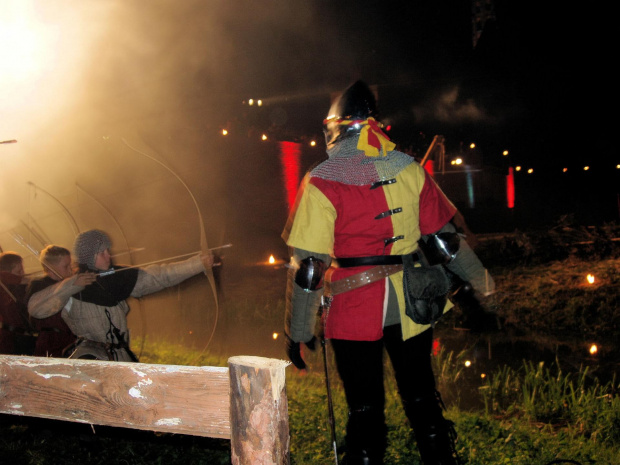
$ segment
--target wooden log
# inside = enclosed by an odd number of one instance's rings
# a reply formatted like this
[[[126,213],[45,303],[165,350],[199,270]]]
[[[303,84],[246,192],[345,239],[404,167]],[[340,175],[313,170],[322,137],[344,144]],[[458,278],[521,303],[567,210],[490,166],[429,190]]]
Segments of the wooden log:
[[[289,362],[259,357],[239,356],[228,359],[231,386],[230,399],[230,422],[232,427],[231,444],[231,457],[233,465],[281,465],[290,463],[289,448],[290,442],[288,418],[288,406],[285,381],[285,369]]]
[[[225,367],[198,367],[65,359],[57,358],[9,356],[0,355],[0,413],[20,415],[154,431],[230,439],[229,406],[229,370]]]

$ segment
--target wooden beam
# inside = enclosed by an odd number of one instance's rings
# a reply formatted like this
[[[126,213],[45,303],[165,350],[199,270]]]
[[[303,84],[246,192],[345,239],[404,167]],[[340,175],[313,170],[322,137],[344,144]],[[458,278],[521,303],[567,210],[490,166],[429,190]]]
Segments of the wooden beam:
[[[280,360],[249,356],[230,357],[228,362],[230,373],[230,422],[233,426],[231,438],[231,458],[233,465],[284,465],[290,463],[289,449],[290,441],[288,417],[288,407],[285,380],[285,367],[291,363]]]
[[[0,355],[0,413],[20,415],[154,431],[229,439],[231,435],[229,417],[229,369],[224,367],[198,367],[37,357],[24,357]]]

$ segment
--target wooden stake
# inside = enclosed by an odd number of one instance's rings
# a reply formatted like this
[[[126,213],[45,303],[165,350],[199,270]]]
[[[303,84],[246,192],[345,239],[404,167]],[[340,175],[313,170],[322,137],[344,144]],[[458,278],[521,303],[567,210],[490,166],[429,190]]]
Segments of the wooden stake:
[[[231,434],[231,457],[233,465],[286,465],[290,463],[289,450],[290,440],[288,418],[288,406],[285,381],[285,369],[290,363],[285,361],[251,356],[237,356],[228,359],[231,384],[230,401],[230,422],[235,433]]]

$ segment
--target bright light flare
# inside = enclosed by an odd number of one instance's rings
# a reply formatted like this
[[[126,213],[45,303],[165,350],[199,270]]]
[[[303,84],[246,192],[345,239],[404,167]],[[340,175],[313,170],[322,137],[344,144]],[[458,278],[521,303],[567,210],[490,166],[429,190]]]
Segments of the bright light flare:
[[[466,360],[464,363],[465,367],[470,367],[472,364],[473,363],[469,360]]]
[[[263,134],[261,138],[262,138],[263,141],[266,141],[268,138],[269,137],[265,134]]]
[[[595,355],[598,351],[598,346],[596,344],[592,344],[589,349],[589,351],[591,355]]]
[[[228,135],[228,130],[224,129],[223,128],[221,132],[224,136]]]
[[[273,340],[277,340],[279,336],[279,333],[275,332],[272,335]]]
[[[275,257],[272,255],[271,254],[268,260],[268,263],[271,264],[275,264]]]
[[[54,56],[54,51],[49,49],[47,42],[49,37],[45,29],[34,20],[36,16],[32,10],[33,6],[27,2],[4,2],[0,9],[0,42],[2,46],[0,50],[0,66],[1,74],[4,79],[9,79],[17,83],[40,73],[50,59],[50,54]]]
[[[589,284],[593,284],[595,282],[595,278],[594,275],[590,274],[589,273],[586,277],[586,279]]]
[[[0,90],[0,118],[5,132],[19,139],[25,131],[36,131],[39,124],[47,124],[47,120],[58,117],[57,112],[71,105],[81,94],[86,72],[84,67],[92,65],[89,57],[99,54],[92,51],[93,46],[104,30],[109,28],[108,16],[113,10],[102,2],[81,2],[70,7],[60,6],[55,3],[30,0],[0,1]],[[60,119],[66,122],[66,115]]]

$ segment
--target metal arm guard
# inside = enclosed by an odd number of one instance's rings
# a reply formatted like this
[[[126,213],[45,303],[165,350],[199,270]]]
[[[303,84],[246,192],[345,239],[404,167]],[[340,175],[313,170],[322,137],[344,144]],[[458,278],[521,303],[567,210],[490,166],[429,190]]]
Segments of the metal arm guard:
[[[313,256],[310,256],[300,261],[299,266],[295,274],[295,283],[307,292],[322,289],[323,285],[323,278],[327,268],[324,261]]]
[[[471,284],[476,292],[486,296],[492,294],[495,290],[495,282],[474,251],[465,240],[460,240],[460,245],[458,254],[446,265],[447,269],[458,276],[463,280]],[[442,230],[456,230],[452,224],[448,223]]]
[[[457,255],[460,247],[460,238],[452,226],[450,229],[447,224],[439,232],[423,236],[418,243],[429,265],[446,265],[452,262]]]
[[[330,255],[313,253],[295,248],[293,256],[293,262],[299,265],[288,270],[286,307],[285,318],[285,332],[293,342],[307,342],[311,340],[315,331],[317,311],[321,303],[323,276],[330,263]]]

